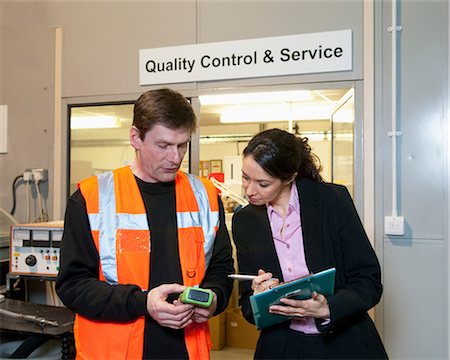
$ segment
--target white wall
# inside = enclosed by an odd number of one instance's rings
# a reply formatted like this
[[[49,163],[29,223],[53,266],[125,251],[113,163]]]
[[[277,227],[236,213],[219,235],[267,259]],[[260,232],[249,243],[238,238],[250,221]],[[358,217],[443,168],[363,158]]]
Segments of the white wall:
[[[402,135],[398,137],[397,160],[396,167],[398,176],[397,191],[398,215],[405,217],[405,236],[384,236],[382,222],[385,216],[392,215],[392,165],[391,139],[387,134],[392,128],[391,103],[391,35],[386,29],[392,24],[390,3],[377,3],[377,28],[378,48],[376,54],[377,73],[375,134],[376,164],[377,248],[382,255],[384,287],[383,313],[385,342],[392,358],[425,359],[447,359],[449,355],[448,344],[449,335],[448,312],[449,261],[448,256],[448,179],[447,175],[448,161],[447,145],[448,111],[448,20],[448,1],[399,1],[398,22],[402,29],[398,38],[398,66],[397,126]]]
[[[14,178],[29,167],[48,168],[50,180],[54,179],[54,171],[64,168],[65,152],[62,164],[53,164],[54,123],[53,100],[54,29],[59,26],[62,30],[62,88],[63,104],[89,101],[135,100],[141,92],[151,87],[140,87],[138,81],[138,49],[218,41],[334,30],[347,28],[353,30],[354,68],[351,72],[308,75],[270,79],[224,81],[213,84],[180,84],[172,86],[186,93],[199,88],[236,87],[245,82],[252,85],[293,83],[323,80],[332,81],[361,79],[362,72],[362,3],[352,1],[344,2],[307,2],[275,1],[271,2],[149,1],[56,2],[52,1],[0,1],[2,33],[2,84],[3,94],[0,103],[8,104],[10,117],[9,142],[10,153],[2,156],[1,161],[8,170],[0,173],[0,206],[10,209],[11,201],[10,187]],[[53,197],[55,192],[61,193],[63,189],[54,189],[51,181],[47,183],[49,196],[48,205],[50,214],[57,213],[58,209],[53,210]],[[24,214],[20,206],[16,215],[22,220]],[[19,188],[18,201],[23,204],[24,198]],[[63,130],[67,119],[63,116]],[[63,209],[58,210],[62,217]]]

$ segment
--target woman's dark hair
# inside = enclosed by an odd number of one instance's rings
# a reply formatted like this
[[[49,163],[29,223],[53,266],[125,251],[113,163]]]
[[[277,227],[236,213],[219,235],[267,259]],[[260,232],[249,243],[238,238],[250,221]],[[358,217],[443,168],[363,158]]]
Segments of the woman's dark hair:
[[[243,153],[244,157],[252,155],[255,161],[271,176],[284,180],[289,180],[296,172],[298,177],[303,177],[314,181],[323,182],[322,176],[320,175],[321,167],[319,158],[311,152],[311,148],[306,137],[298,137],[288,132],[278,129],[271,129],[260,132],[252,138]]]
[[[191,133],[195,131],[197,124],[195,114],[188,100],[181,94],[173,90],[166,88],[161,89],[151,90],[144,93],[139,97],[134,106],[134,111],[133,124],[139,131],[139,137],[143,140],[146,134],[155,124],[159,124],[171,129],[189,129]]]

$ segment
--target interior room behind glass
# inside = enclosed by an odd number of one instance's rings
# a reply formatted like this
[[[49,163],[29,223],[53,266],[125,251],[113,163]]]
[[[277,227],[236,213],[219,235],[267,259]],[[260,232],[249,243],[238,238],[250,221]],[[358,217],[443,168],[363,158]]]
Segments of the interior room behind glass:
[[[354,92],[352,87],[312,90],[297,90],[249,93],[234,93],[200,96],[199,137],[200,160],[199,176],[213,177],[220,182],[227,190],[241,197],[241,155],[250,138],[261,130],[273,128],[280,128],[308,138],[313,151],[319,158],[323,168],[322,175],[326,180],[345,184],[352,194],[353,182],[353,162]],[[75,190],[77,182],[86,177],[129,164],[134,157],[134,151],[129,142],[129,129],[132,123],[133,104],[112,104],[78,105],[70,108],[70,194]],[[182,164],[183,171],[189,171],[189,151]],[[227,209],[232,210],[236,204],[234,200],[226,198]]]

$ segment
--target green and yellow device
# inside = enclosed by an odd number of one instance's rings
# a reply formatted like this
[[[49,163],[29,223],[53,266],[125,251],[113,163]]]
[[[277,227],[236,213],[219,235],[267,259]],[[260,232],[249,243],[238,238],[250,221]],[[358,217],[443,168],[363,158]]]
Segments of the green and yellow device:
[[[179,299],[180,301],[187,304],[192,304],[196,306],[207,308],[212,304],[213,296],[212,291],[208,289],[204,289],[196,287],[188,287],[180,294]]]

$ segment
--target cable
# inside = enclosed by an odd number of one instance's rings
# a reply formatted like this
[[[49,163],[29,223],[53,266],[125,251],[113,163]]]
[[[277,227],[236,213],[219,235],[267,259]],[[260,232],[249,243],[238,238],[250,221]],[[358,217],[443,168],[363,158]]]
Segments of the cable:
[[[27,222],[30,222],[30,201],[31,189],[30,182],[28,181],[26,181],[26,196],[27,212],[26,214]]]
[[[46,204],[46,200],[41,192],[42,201],[42,205],[43,217],[45,222],[49,221],[49,217],[47,208]]]
[[[41,192],[40,191],[39,185],[40,181],[39,180],[35,180],[35,185],[37,193],[38,205],[39,209],[39,213],[38,217],[39,217],[41,222],[45,222],[48,221],[48,216],[46,211],[43,205],[43,197]]]
[[[13,205],[10,213],[12,215],[14,215],[15,210],[16,206],[16,182],[21,178],[23,178],[23,175],[18,175],[14,180],[12,186]]]
[[[42,197],[39,186],[39,181],[37,180],[34,182],[37,194],[38,203],[39,217],[42,223],[44,221],[43,218],[43,212],[42,201]]]

